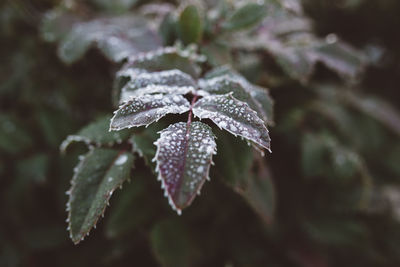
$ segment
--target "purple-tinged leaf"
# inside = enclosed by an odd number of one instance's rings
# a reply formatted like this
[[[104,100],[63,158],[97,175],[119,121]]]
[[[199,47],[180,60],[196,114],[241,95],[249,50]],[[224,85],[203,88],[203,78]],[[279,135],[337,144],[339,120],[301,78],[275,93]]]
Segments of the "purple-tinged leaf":
[[[194,122],[189,125],[183,122],[178,122],[161,131],[160,137],[155,143],[157,146],[157,151],[154,159],[157,163],[156,169],[159,174],[158,179],[162,181],[162,186],[165,190],[165,195],[169,198],[170,206],[180,214],[182,209],[190,205],[196,194],[199,194],[201,188],[206,179],[208,178],[210,166],[212,162],[212,155],[216,153],[216,144],[214,140],[214,136],[209,126],[200,122]]]
[[[115,114],[111,120],[110,130],[119,130],[133,127],[146,126],[158,120],[164,116],[171,113],[174,114],[180,114],[186,112],[190,109],[190,104],[182,95],[168,95],[156,94],[154,95],[146,95],[134,97],[123,105],[116,111],[113,113]]]
[[[85,155],[75,169],[75,173],[71,183],[72,183],[71,189],[67,192],[69,199],[67,206],[70,237],[75,244],[79,243],[89,232],[96,224],[101,215],[103,215],[105,209],[112,194],[116,188],[120,187],[125,180],[129,179],[131,169],[133,162],[133,156],[131,153],[109,149],[98,148],[92,150]]]
[[[221,95],[205,96],[196,103],[193,108],[193,114],[201,119],[210,119],[219,127],[235,135],[238,135],[247,139],[270,151],[270,139],[267,128],[265,126],[264,122],[260,119],[255,111],[251,109],[247,103],[238,100],[231,95],[233,94]]]

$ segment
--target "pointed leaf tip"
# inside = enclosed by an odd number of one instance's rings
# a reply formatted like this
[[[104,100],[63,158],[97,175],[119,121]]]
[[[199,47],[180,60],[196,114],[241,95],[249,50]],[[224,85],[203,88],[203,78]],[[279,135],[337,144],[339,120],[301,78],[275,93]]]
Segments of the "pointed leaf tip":
[[[73,178],[67,205],[70,236],[73,242],[77,244],[83,239],[96,224],[100,216],[104,215],[104,211],[114,190],[121,186],[123,182],[129,178],[131,167],[133,163],[133,154],[126,152],[120,152],[116,150],[100,148],[96,148],[88,152],[84,158],[80,162],[77,167]]]
[[[190,205],[196,195],[200,190],[204,182],[207,178],[212,160],[212,155],[216,153],[216,145],[213,134],[210,127],[203,123],[199,122],[194,122],[188,126],[187,123],[179,122],[168,127],[161,132],[160,137],[156,142],[157,148],[155,159],[157,163],[157,170],[165,192],[173,209],[180,215],[182,209]]]
[[[201,119],[205,118],[210,119],[219,127],[231,133],[236,136],[238,135],[247,139],[270,151],[270,138],[264,122],[260,119],[255,111],[251,109],[247,103],[238,100],[232,96],[232,93],[228,94],[222,95],[205,96],[196,103],[193,108],[193,114]]]

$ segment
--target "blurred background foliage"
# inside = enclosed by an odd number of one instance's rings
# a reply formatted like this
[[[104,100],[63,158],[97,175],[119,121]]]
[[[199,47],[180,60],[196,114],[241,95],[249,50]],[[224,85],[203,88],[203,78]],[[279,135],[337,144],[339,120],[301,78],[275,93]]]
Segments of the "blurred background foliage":
[[[161,40],[170,46],[177,37],[185,43],[195,40],[212,65],[231,64],[251,81],[269,88],[275,103],[275,126],[270,128],[273,153],[262,158],[250,151],[246,145],[218,132],[219,152],[211,174],[212,182],[206,184],[201,196],[179,218],[169,207],[153,174],[142,160],[137,161],[132,181],[116,192],[109,209],[91,236],[78,246],[72,244],[66,231],[65,192],[68,188],[73,167],[86,148],[77,146],[66,155],[60,156],[59,147],[63,139],[96,118],[112,111],[111,91],[114,74],[119,67],[108,59],[114,59],[112,51],[104,57],[96,48],[71,58],[50,42],[60,38],[41,33],[43,18],[61,4],[55,0],[9,0],[0,2],[0,105],[1,109],[0,120],[0,266],[306,266],[400,266],[400,120],[399,113],[400,57],[398,29],[400,25],[400,2],[396,0],[307,0],[303,1],[304,13],[297,0],[282,1],[289,11],[271,8],[259,27],[249,32],[240,32],[228,36],[215,34],[215,21],[209,20],[195,30],[205,32],[201,37],[181,26],[175,33],[168,25],[175,23],[178,3],[172,1],[160,3],[132,0],[107,1],[103,0],[66,1],[62,4],[75,16],[88,18],[100,13],[121,17],[132,8],[137,16],[152,16],[150,28],[157,30],[161,21]],[[203,12],[216,6],[208,16],[212,18],[229,11],[217,1],[193,1]],[[228,21],[220,26],[228,31],[236,27]],[[254,18],[265,16],[254,9]],[[151,35],[154,40],[150,46],[162,41]],[[270,0],[266,4],[273,6],[278,2]]]

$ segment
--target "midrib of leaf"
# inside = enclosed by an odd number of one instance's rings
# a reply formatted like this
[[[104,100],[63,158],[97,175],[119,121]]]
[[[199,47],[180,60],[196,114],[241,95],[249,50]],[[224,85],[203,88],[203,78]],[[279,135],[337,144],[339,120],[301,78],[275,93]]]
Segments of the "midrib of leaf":
[[[185,137],[185,141],[184,154],[185,156],[183,161],[179,168],[183,175],[185,173],[186,161],[186,156],[188,152],[189,143],[190,139],[190,130],[192,122],[192,110],[195,103],[198,97],[198,95],[196,94],[194,94],[191,104],[188,116],[187,124],[187,128]],[[181,179],[176,187],[179,192],[180,190],[184,179]],[[202,186],[200,184],[196,189],[197,192],[197,189]]]

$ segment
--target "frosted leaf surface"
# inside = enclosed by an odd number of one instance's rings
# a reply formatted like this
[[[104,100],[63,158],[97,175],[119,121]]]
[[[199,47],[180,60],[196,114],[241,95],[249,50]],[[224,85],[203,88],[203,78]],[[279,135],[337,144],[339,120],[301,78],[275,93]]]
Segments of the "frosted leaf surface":
[[[181,210],[190,205],[196,194],[198,194],[205,180],[208,178],[210,166],[212,161],[212,155],[216,153],[216,145],[213,134],[210,127],[203,123],[199,122],[192,122],[188,129],[188,124],[183,122],[178,122],[161,131],[160,138],[155,142],[157,149],[155,160],[157,164],[157,171],[166,195],[169,199],[170,205],[180,214]]]
[[[69,135],[61,144],[60,149],[64,153],[69,146],[69,145],[75,142],[83,142],[89,146],[112,145],[116,143],[120,143],[125,140],[129,138],[131,131],[127,130],[123,130],[119,131],[109,132],[110,116],[105,116],[98,119],[81,129],[78,133],[73,135]]]
[[[134,56],[129,58],[129,60],[122,69],[134,68],[143,69],[149,72],[154,72],[162,70],[170,70],[177,69],[183,72],[188,74],[193,77],[198,77],[200,70],[199,66],[197,64],[198,62],[203,60],[203,57],[194,53],[194,52],[187,50],[183,50],[177,47],[165,47],[153,51],[142,53],[137,54]]]
[[[171,113],[174,114],[180,114],[188,111],[190,107],[189,103],[182,95],[168,95],[156,94],[154,95],[146,95],[134,97],[130,100],[121,106],[118,110],[114,112],[114,117],[111,119],[110,130],[120,130],[126,128],[136,127],[146,125],[146,126],[158,120],[164,116]]]
[[[122,89],[120,99],[120,103],[125,102],[134,96],[149,94],[161,93],[166,94],[180,94],[184,95],[195,91],[195,81],[191,77],[191,76],[179,70],[175,69],[171,70],[149,73],[145,72],[140,73],[132,71],[132,75],[131,79]]]
[[[152,85],[178,86],[180,87],[187,86],[195,87],[195,82],[191,76],[177,69],[155,72],[150,73],[146,72],[139,73],[132,78],[130,82],[128,82],[124,89],[132,91]]]
[[[136,90],[122,90],[120,98],[120,103],[124,103],[128,101],[134,97],[140,97],[138,96],[157,94],[179,95],[184,95],[189,93],[193,93],[195,90],[195,88],[190,86],[181,86],[183,87],[175,86],[154,85],[150,85]]]
[[[238,135],[256,143],[266,149],[270,150],[270,139],[267,128],[265,127],[264,122],[260,119],[255,111],[251,109],[247,103],[240,101],[232,96],[231,94],[206,96],[199,100],[193,107],[193,114],[201,119],[210,119],[219,127],[235,135]]]
[[[226,94],[232,92],[234,97],[239,100],[248,103],[250,107],[258,113],[259,117],[263,119],[266,122],[272,124],[272,109],[273,103],[271,99],[268,94],[267,89],[253,85],[240,75],[232,72],[233,73],[227,73],[208,79],[201,79],[199,82],[199,88],[211,94]]]
[[[129,178],[131,169],[133,162],[133,154],[126,152],[122,152],[110,149],[98,148],[92,150],[85,155],[74,170],[75,171],[71,188],[67,193],[70,197],[67,205],[70,236],[74,243],[79,243],[89,232],[92,227],[95,226],[100,216],[104,214],[105,209],[111,196],[115,189],[121,186],[123,182]]]

